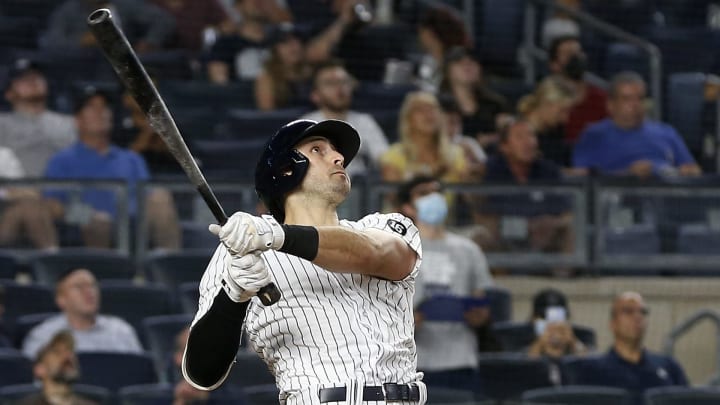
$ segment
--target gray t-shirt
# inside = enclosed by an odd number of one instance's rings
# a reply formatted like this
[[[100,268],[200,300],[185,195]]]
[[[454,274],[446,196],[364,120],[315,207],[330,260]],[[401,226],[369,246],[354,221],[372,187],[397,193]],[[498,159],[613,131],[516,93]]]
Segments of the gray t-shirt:
[[[0,145],[11,149],[19,159],[26,177],[42,177],[47,163],[53,155],[73,143],[77,137],[76,125],[73,116],[60,114],[50,111],[46,111],[37,115],[29,115],[21,113],[0,113]]]
[[[423,239],[423,260],[419,274],[416,280],[416,288],[414,302],[416,308],[432,294],[438,293],[455,295],[461,297],[470,297],[476,291],[493,284],[485,255],[477,245],[469,239],[448,232],[443,239]],[[477,364],[477,341],[474,332],[465,323],[457,322],[426,321],[415,331],[418,359],[418,369],[422,371],[440,371],[464,368],[475,368]]]
[[[98,315],[95,326],[87,330],[75,330],[71,328],[64,314],[59,314],[44,321],[32,329],[24,339],[22,351],[29,359],[34,359],[40,349],[49,342],[52,337],[61,330],[70,330],[74,336],[76,351],[81,352],[102,351],[109,352],[142,353],[143,349],[133,327],[128,323],[119,317],[104,315]]]

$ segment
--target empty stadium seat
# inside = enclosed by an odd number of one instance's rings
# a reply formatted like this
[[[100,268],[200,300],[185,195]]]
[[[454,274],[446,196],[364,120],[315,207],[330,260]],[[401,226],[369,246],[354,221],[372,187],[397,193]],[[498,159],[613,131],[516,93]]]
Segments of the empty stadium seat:
[[[666,122],[676,128],[690,150],[697,157],[703,152],[705,138],[705,132],[703,128],[704,94],[706,75],[702,73],[676,73],[669,76],[665,102],[667,114]]]
[[[178,315],[171,315],[147,317],[142,322],[147,343],[147,347],[154,360],[156,369],[161,381],[165,382],[169,382],[173,381],[173,376],[168,374],[168,368],[173,366],[172,359],[175,349],[175,341],[176,337],[181,330],[190,324],[192,320],[192,316],[188,314],[180,314]]]
[[[199,253],[202,252],[209,258],[217,247],[219,243],[218,237],[208,232],[207,223],[201,223],[190,221],[181,221],[180,223],[182,235],[183,250],[191,250]]]
[[[492,327],[494,336],[497,338],[504,351],[523,351],[534,341],[536,337],[534,328],[532,322],[501,322],[494,323]],[[576,337],[586,346],[590,348],[594,348],[596,344],[596,336],[594,331],[588,327],[577,325],[572,325],[573,331]]]
[[[0,279],[14,280],[17,274],[19,267],[18,261],[16,256],[9,252],[4,252],[0,251]]]
[[[28,384],[33,381],[32,362],[20,352],[14,349],[0,349],[0,387],[21,384]]]
[[[612,387],[590,386],[565,386],[559,387],[540,388],[526,391],[522,396],[522,401],[523,405],[539,404],[546,405],[556,404],[563,405],[569,404],[576,405],[604,405],[608,404],[619,405],[631,405],[630,398],[626,390]]]
[[[58,277],[68,270],[78,268],[85,268],[91,271],[99,281],[116,279],[125,280],[130,280],[136,275],[134,263],[127,255],[108,250],[102,250],[68,249],[54,253],[42,254],[32,259],[30,266],[34,279],[40,284],[54,288]]]
[[[417,90],[417,87],[413,85],[386,85],[380,82],[362,82],[354,92],[352,107],[355,110],[366,112],[395,110],[399,109],[403,102],[407,93]]]
[[[677,247],[677,253],[696,255],[715,255],[719,254],[718,247],[720,247],[720,230],[711,228],[703,224],[688,224],[680,226],[678,234]]]
[[[596,371],[600,355],[592,355],[590,356],[566,356],[561,359],[561,367],[562,381],[564,385],[588,385],[593,384],[593,376]]]
[[[159,82],[160,91],[163,95],[169,108],[174,111],[177,108],[211,108],[218,111],[224,111],[230,108],[255,108],[254,93],[253,88],[255,84],[251,81],[242,81],[230,83],[226,85],[218,85],[200,81],[177,81],[168,80]]]
[[[716,388],[702,388],[680,387],[659,387],[646,390],[644,395],[646,405],[715,405],[720,403],[720,389]]]
[[[266,141],[269,136],[273,134],[280,128],[286,124],[300,118],[308,110],[303,108],[294,108],[278,109],[270,111],[261,111],[254,108],[249,109],[235,109],[229,110],[224,124],[217,129],[216,137],[243,141],[252,139]],[[256,162],[255,155],[247,155],[252,162]]]
[[[604,77],[611,77],[616,74],[625,71],[633,71],[638,73],[644,77],[646,81],[649,79],[649,62],[647,52],[634,45],[626,43],[612,43],[607,46],[604,63]]]
[[[134,327],[140,338],[144,341],[144,331],[142,327],[142,319],[149,316],[166,315],[178,312],[170,291],[168,287],[156,284],[136,285],[130,282],[122,281],[106,281],[100,283],[101,305],[100,313],[118,316],[126,320]]]
[[[193,146],[193,151],[206,177],[218,179],[230,179],[241,182],[250,182],[254,180],[254,172],[257,161],[264,147],[265,142],[267,138],[255,138],[257,139],[239,140],[204,140],[196,141]]]
[[[24,285],[9,281],[3,280],[0,284],[5,288],[5,311],[3,315],[4,324],[10,336],[14,336],[16,329],[16,321],[20,316],[39,313],[58,312],[55,302],[53,290],[46,286],[34,285]]]
[[[491,316],[494,322],[499,322],[510,321],[512,314],[512,298],[509,290],[505,288],[497,286],[484,287],[485,294],[489,301],[490,310]]]
[[[199,282],[187,282],[180,285],[178,289],[180,303],[183,313],[190,314],[194,315],[198,309],[199,295]]]
[[[518,354],[506,353],[497,353],[495,354],[484,354],[479,359],[478,366],[480,393],[485,396],[495,400],[519,399],[523,392],[532,389],[551,386],[549,363],[539,359],[530,359]]]
[[[245,388],[255,386],[259,386],[271,384],[275,384],[275,378],[269,371],[265,363],[260,359],[256,353],[248,351],[240,351],[237,355],[236,362],[233,366],[229,375],[225,383],[238,387]]]
[[[615,229],[607,229],[605,235],[605,248],[604,253],[610,255],[641,255],[656,254],[660,253],[660,237],[655,226],[650,224],[639,224],[628,227]]]
[[[5,404],[10,404],[27,396],[37,393],[41,391],[41,387],[36,384],[21,384],[19,385],[12,385],[0,388],[0,403]],[[75,393],[79,396],[92,401],[100,405],[109,405],[111,402],[111,394],[106,388],[82,384],[74,384],[72,388]]]
[[[169,288],[173,291],[177,289],[180,284],[187,282],[199,282],[206,267],[212,255],[212,251],[208,252],[204,251],[184,251],[159,254],[150,256],[145,262],[144,266],[146,275],[153,281]],[[203,223],[204,232],[210,235],[214,240],[213,248],[218,247],[217,237],[207,231],[207,225]]]
[[[477,45],[481,52],[481,59],[486,66],[496,72],[507,74],[515,73],[517,65],[517,50],[520,46],[522,39],[522,30],[525,2],[521,0],[486,0],[482,2],[476,2],[475,7],[481,8],[482,19],[475,31],[478,36]]]
[[[58,315],[60,312],[48,312],[44,313],[37,313],[19,316],[15,319],[12,334],[12,339],[16,347],[21,347],[23,341],[26,336],[33,328],[52,316]]]
[[[155,371],[153,360],[149,354],[139,354],[108,352],[81,352],[77,354],[82,374],[79,383],[103,387],[115,393],[119,388],[132,385],[147,384],[153,384],[158,382],[158,377]]]

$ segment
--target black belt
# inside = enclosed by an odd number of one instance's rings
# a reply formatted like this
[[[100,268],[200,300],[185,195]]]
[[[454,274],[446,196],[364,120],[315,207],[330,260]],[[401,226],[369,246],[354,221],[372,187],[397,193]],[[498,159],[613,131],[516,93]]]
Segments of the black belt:
[[[419,401],[420,397],[419,387],[415,384],[404,384],[386,383],[381,386],[367,386],[363,387],[363,401]],[[320,388],[319,395],[320,403],[335,402],[342,402],[346,401],[346,387]]]

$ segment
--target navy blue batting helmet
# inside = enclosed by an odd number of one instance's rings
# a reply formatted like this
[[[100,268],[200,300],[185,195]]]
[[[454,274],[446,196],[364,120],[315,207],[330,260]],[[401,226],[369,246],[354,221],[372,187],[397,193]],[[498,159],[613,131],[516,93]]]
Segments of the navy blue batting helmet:
[[[321,136],[326,138],[333,144],[337,151],[343,155],[345,168],[349,164],[358,152],[360,145],[360,138],[356,130],[348,124],[339,120],[327,120],[319,122],[311,120],[297,120],[287,124],[278,130],[268,141],[256,166],[255,177],[255,188],[258,195],[275,219],[282,223],[285,219],[284,202],[286,195],[300,185],[307,172],[309,164],[307,157],[297,151],[296,146],[300,141],[311,136]]]

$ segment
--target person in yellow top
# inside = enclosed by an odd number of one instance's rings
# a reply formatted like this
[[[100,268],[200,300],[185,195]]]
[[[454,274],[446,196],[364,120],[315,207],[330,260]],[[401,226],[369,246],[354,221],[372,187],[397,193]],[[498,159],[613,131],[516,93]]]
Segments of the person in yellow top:
[[[446,130],[441,108],[437,98],[431,93],[418,91],[409,93],[406,97],[400,110],[399,123],[399,141],[391,145],[389,149],[380,158],[382,180],[388,182],[398,182],[407,180],[417,175],[427,175],[436,177],[446,183],[455,183],[467,181],[469,169],[468,164],[461,146],[452,142]]]

